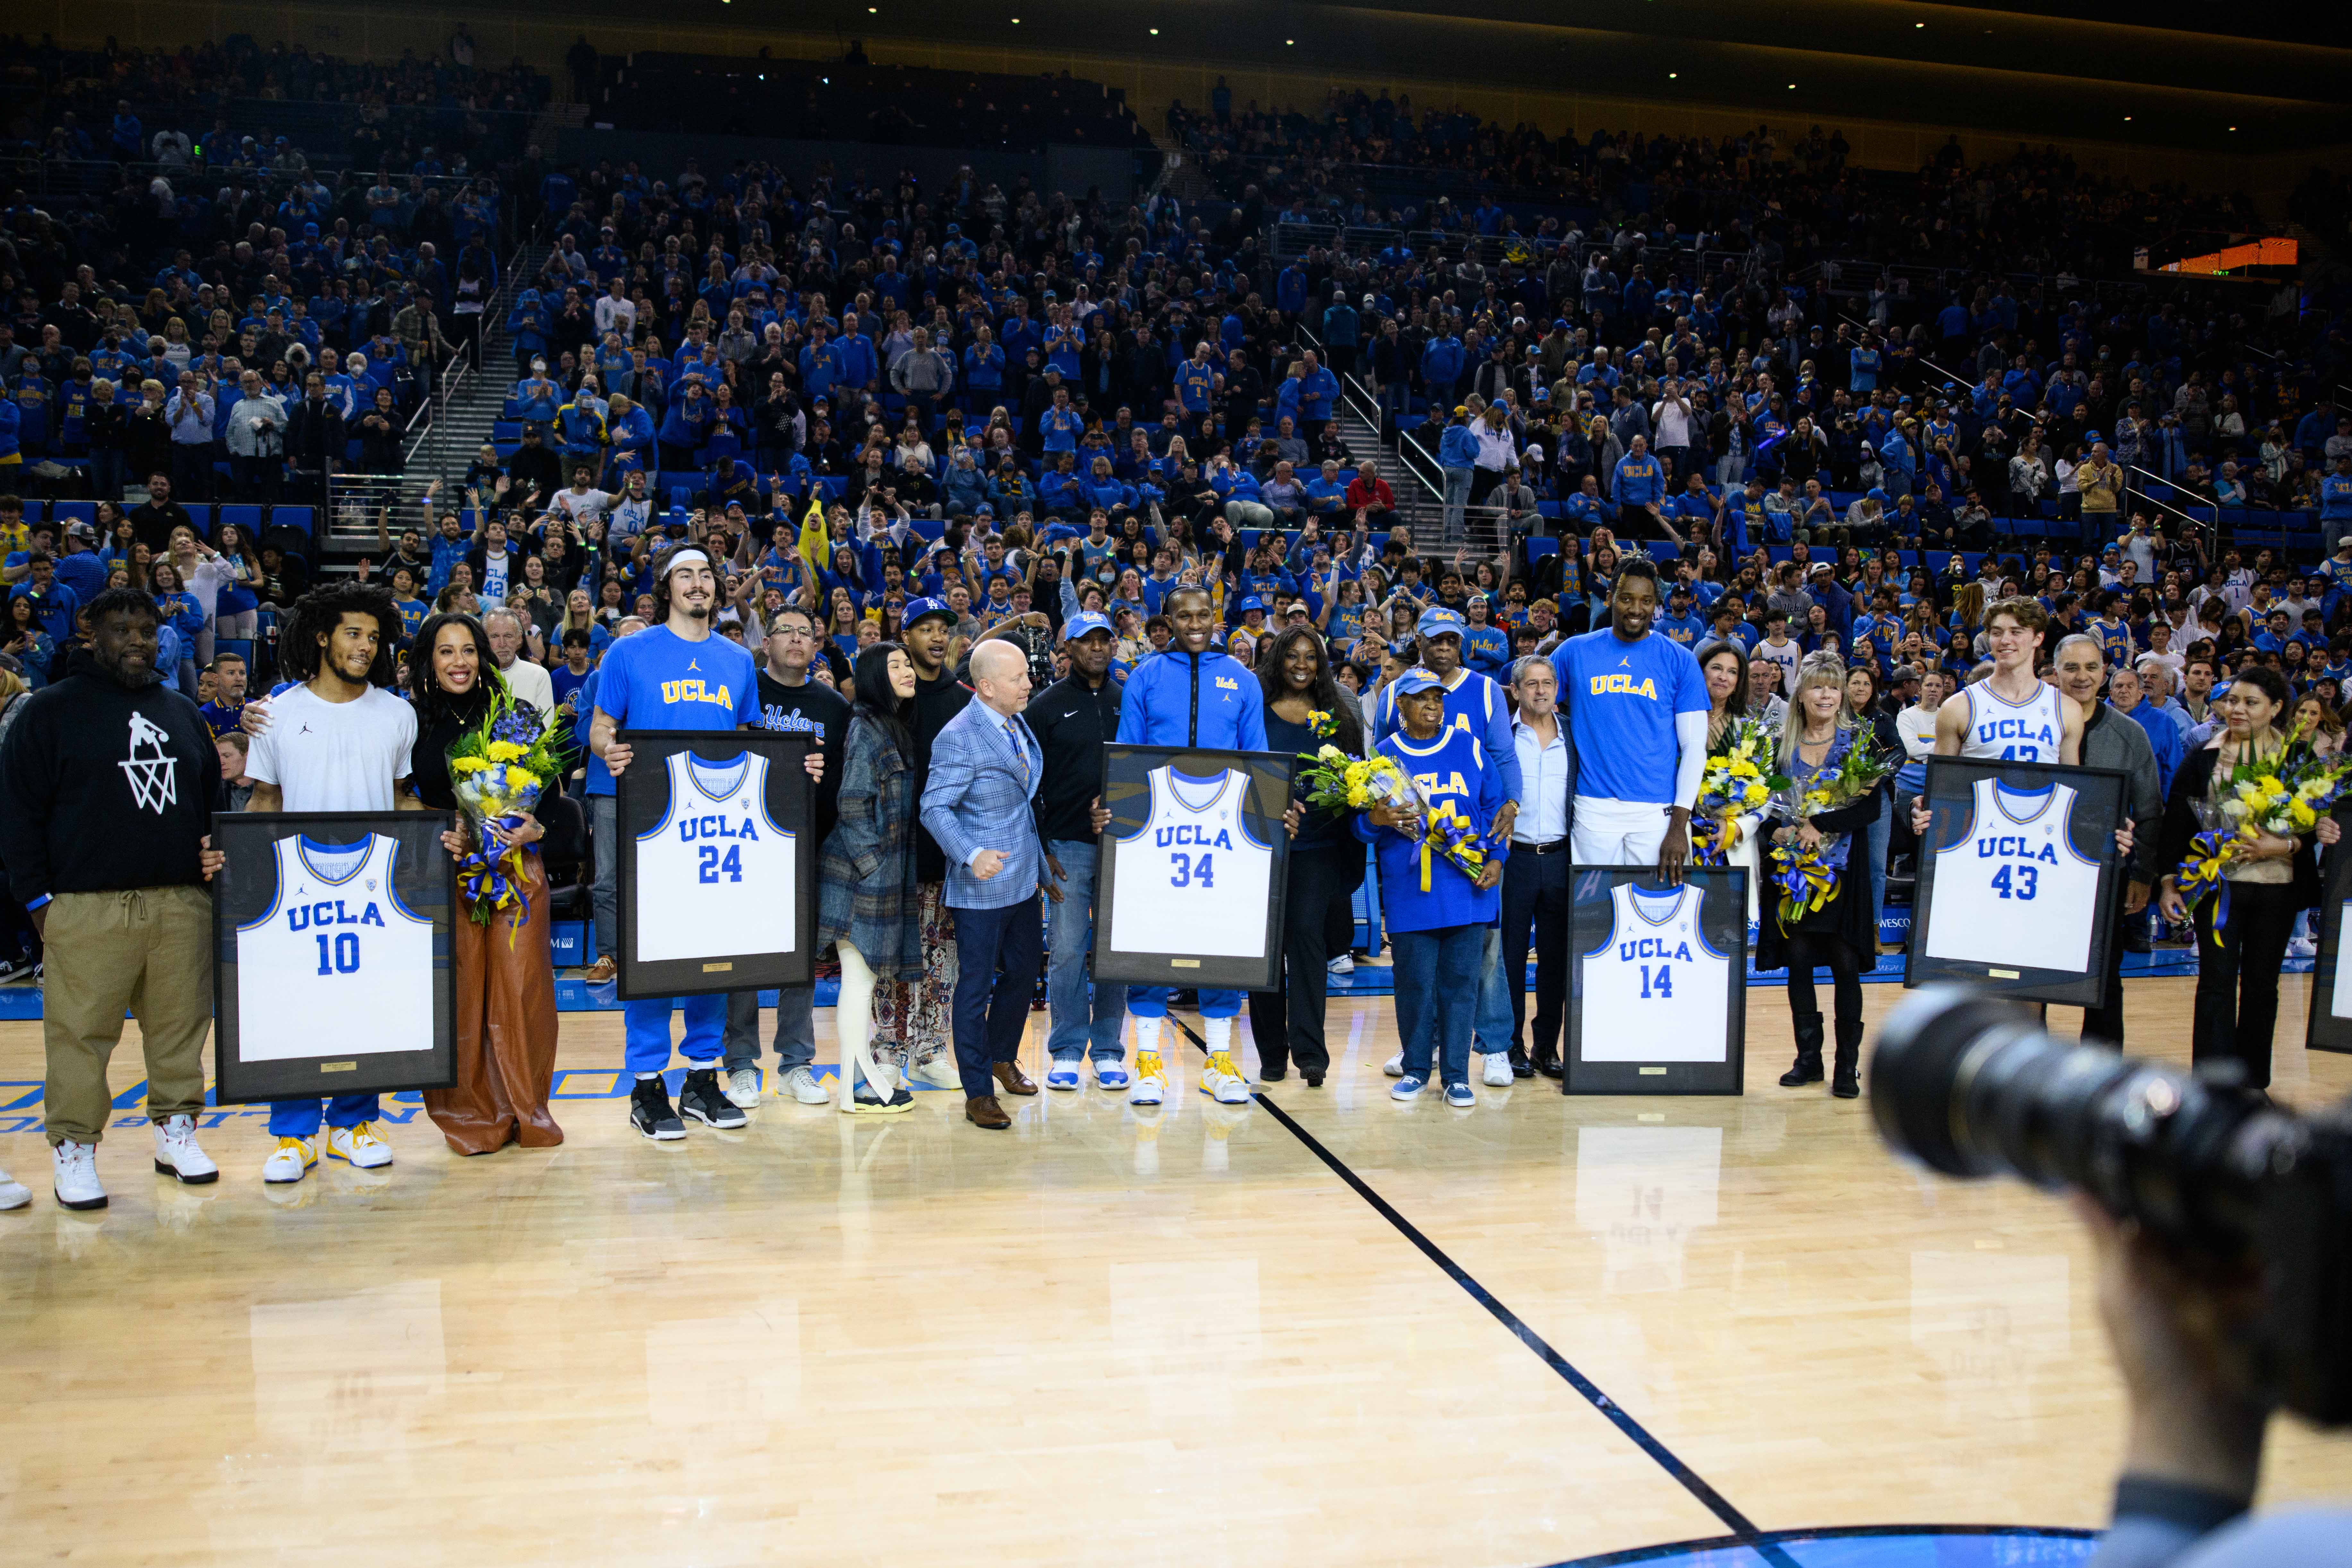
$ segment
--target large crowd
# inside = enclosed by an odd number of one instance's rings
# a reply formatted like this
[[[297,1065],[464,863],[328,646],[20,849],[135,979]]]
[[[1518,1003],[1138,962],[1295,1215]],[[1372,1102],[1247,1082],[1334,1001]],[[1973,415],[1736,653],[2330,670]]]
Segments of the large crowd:
[[[2223,295],[2104,295],[1972,267],[2009,241],[2020,182],[2053,203],[2040,231],[2084,242],[2047,260],[2090,269],[2114,261],[2063,210],[2141,210],[2171,193],[2123,193],[2047,162],[1975,171],[1938,157],[1904,214],[1850,206],[1850,221],[1903,250],[1973,192],[1984,226],[1936,258],[1967,279],[1932,299],[1878,285],[1849,321],[1790,271],[1822,247],[1843,188],[1837,140],[1557,143],[1356,99],[1314,127],[1216,109],[1188,130],[1290,174],[1196,209],[1164,195],[1133,205],[962,180],[791,179],[751,162],[653,179],[635,163],[501,170],[551,252],[513,295],[507,415],[466,473],[433,486],[421,526],[386,528],[356,582],[389,595],[392,689],[416,695],[427,626],[478,623],[504,682],[592,752],[600,678],[616,646],[671,623],[667,564],[690,554],[710,568],[709,627],[760,666],[760,711],[812,724],[795,691],[890,709],[870,655],[910,648],[921,696],[1010,680],[1008,644],[1028,689],[1120,689],[1161,658],[1224,659],[1262,687],[1267,711],[1345,710],[1359,749],[1395,731],[1428,684],[1492,680],[1496,764],[1534,657],[1617,628],[1629,582],[1653,593],[1642,630],[1698,657],[1718,724],[1735,711],[1792,725],[1803,692],[1833,669],[1841,726],[1876,730],[1917,769],[1938,698],[1972,680],[2029,605],[2044,661],[2071,638],[2096,646],[2106,704],[2147,733],[2160,779],[2214,732],[2213,695],[2262,670],[2332,745],[2352,666],[2352,417],[2335,405],[2347,301],[2315,288],[2292,312],[2249,321]],[[350,217],[218,204],[192,229],[161,233],[102,201],[49,209],[19,195],[5,215],[13,320],[0,321],[0,520],[10,623],[0,635],[0,734],[31,692],[82,667],[100,595],[126,588],[158,605],[161,680],[197,702],[238,780],[247,700],[316,665],[273,637],[315,589],[307,541],[270,507],[340,462],[397,465],[391,427],[430,370],[474,339],[499,270],[487,224],[427,240],[411,213]],[[1317,172],[1370,136],[1412,158],[1539,159],[1581,181],[1501,263],[1468,241],[1522,222],[1489,197],[1437,212],[1430,245],[1270,255],[1264,226],[1336,196]],[[1344,379],[1444,478],[1443,512],[1412,529],[1378,452],[1342,438]],[[896,1005],[909,1073],[945,1048],[939,876],[925,874],[914,994]],[[1870,912],[1912,848],[1901,812],[1853,826]],[[587,813],[601,981],[614,950],[610,816]],[[1330,889],[1320,963],[1343,970],[1360,853]]]

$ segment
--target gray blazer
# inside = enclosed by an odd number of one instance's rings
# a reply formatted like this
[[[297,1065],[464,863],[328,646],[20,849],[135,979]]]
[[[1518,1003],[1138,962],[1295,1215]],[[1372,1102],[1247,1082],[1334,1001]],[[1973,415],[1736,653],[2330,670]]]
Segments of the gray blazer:
[[[2165,808],[2156,760],[2146,732],[2137,722],[2102,700],[2084,732],[2080,761],[2085,766],[2116,769],[2131,775],[2125,809],[2134,825],[2134,847],[2126,871],[2129,880],[2153,883],[2158,878],[2157,867]]]
[[[1020,714],[1005,719],[976,698],[949,721],[934,741],[920,809],[921,820],[943,851],[949,867],[942,901],[950,908],[984,909],[1006,907],[1036,896],[1042,865],[1042,846],[1032,805],[1043,773],[1043,750]],[[996,875],[982,882],[969,868],[973,855],[982,848],[998,850],[1005,863]]]

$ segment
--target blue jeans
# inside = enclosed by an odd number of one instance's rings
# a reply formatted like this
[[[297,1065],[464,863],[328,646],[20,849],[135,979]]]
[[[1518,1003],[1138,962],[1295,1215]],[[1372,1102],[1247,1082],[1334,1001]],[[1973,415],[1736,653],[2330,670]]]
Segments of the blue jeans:
[[[954,908],[959,973],[952,1002],[954,1047],[960,1077],[967,1099],[996,1095],[999,1087],[992,1075],[993,1065],[1014,1061],[1025,1026],[1041,954],[1043,931],[1034,895],[1011,905],[987,909]]]
[[[595,879],[592,896],[593,916],[597,956],[614,955],[617,963],[617,868],[619,851],[616,795],[605,794],[587,796],[593,847]]]
[[[813,1010],[814,988],[813,984],[779,987],[774,1046],[778,1078],[814,1062],[814,1050]],[[758,992],[728,993],[723,1044],[724,1066],[729,1072],[755,1065],[760,1055]]]
[[[1066,874],[1062,902],[1050,904],[1050,947],[1047,973],[1051,1024],[1047,1052],[1055,1058],[1072,1060],[1089,1054],[1098,1062],[1122,1062],[1125,990],[1116,984],[1089,985],[1087,964],[1091,948],[1097,847],[1093,841],[1050,841],[1049,851]]]
[[[1139,1017],[1166,1017],[1173,986],[1129,986],[1127,993],[1127,1011]],[[1204,1017],[1233,1017],[1239,1016],[1245,994],[1240,991],[1202,989],[1197,992],[1201,1015]]]
[[[1447,468],[1442,470],[1444,481],[1444,538],[1458,539],[1463,536],[1465,513],[1468,502],[1475,468]]]
[[[1863,835],[1865,843],[1851,847],[1850,852],[1866,853],[1869,858],[1869,885],[1871,896],[1871,926],[1874,942],[1885,904],[1887,862],[1892,826],[1891,805],[1883,805],[1883,808]],[[1869,951],[1874,959],[1876,950],[1874,946]]]
[[[722,1037],[727,1016],[728,997],[723,994],[708,994],[677,998],[656,998],[625,1002],[625,1065],[632,1073],[650,1073],[667,1070],[671,1058],[670,1019],[674,1008],[682,1004],[686,1016],[684,1037],[677,1048],[694,1068],[715,1068],[722,1052]]]
[[[308,1099],[271,1101],[267,1131],[272,1135],[310,1139],[318,1135],[323,1120],[326,1126],[348,1128],[377,1120],[380,1113],[379,1096],[372,1094],[337,1096],[329,1100]]]
[[[1474,1017],[1474,1050],[1480,1054],[1507,1052],[1515,1037],[1512,991],[1525,992],[1525,943],[1520,946],[1516,964],[1507,961],[1496,925],[1485,928],[1478,994]]]
[[[1463,925],[1415,931],[1391,932],[1396,1009],[1406,1076],[1428,1079],[1434,1052],[1442,1068],[1442,1080],[1445,1085],[1467,1084],[1469,1047],[1480,958],[1492,927]]]

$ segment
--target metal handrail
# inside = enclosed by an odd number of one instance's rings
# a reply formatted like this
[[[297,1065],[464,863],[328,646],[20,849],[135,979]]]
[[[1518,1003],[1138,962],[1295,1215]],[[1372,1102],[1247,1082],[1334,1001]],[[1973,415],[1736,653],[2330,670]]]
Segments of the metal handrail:
[[[1335,373],[1339,383],[1342,401],[1376,431],[1381,440],[1383,455],[1392,455],[1385,437],[1384,414],[1377,396],[1350,373]],[[1433,486],[1415,464],[1412,443],[1400,439],[1392,452],[1397,470],[1425,490],[1424,502],[1442,507],[1444,502],[1443,480]],[[1303,321],[1296,324],[1298,336],[1328,363],[1328,347]]]

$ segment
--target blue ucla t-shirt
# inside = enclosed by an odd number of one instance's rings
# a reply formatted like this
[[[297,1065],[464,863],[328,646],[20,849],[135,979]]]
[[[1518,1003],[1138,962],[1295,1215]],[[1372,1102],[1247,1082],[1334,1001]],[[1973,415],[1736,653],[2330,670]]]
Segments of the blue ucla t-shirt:
[[[1672,805],[1679,754],[1675,719],[1683,712],[1708,713],[1711,704],[1693,650],[1654,631],[1630,644],[1607,627],[1566,640],[1552,656],[1579,766],[1576,794],[1588,798]]]
[[[613,643],[599,668],[593,704],[623,731],[728,731],[742,727],[759,718],[756,664],[746,648],[718,636],[690,642],[665,626],[648,629]],[[591,754],[587,767],[587,794],[614,795],[614,783],[602,761]]]

